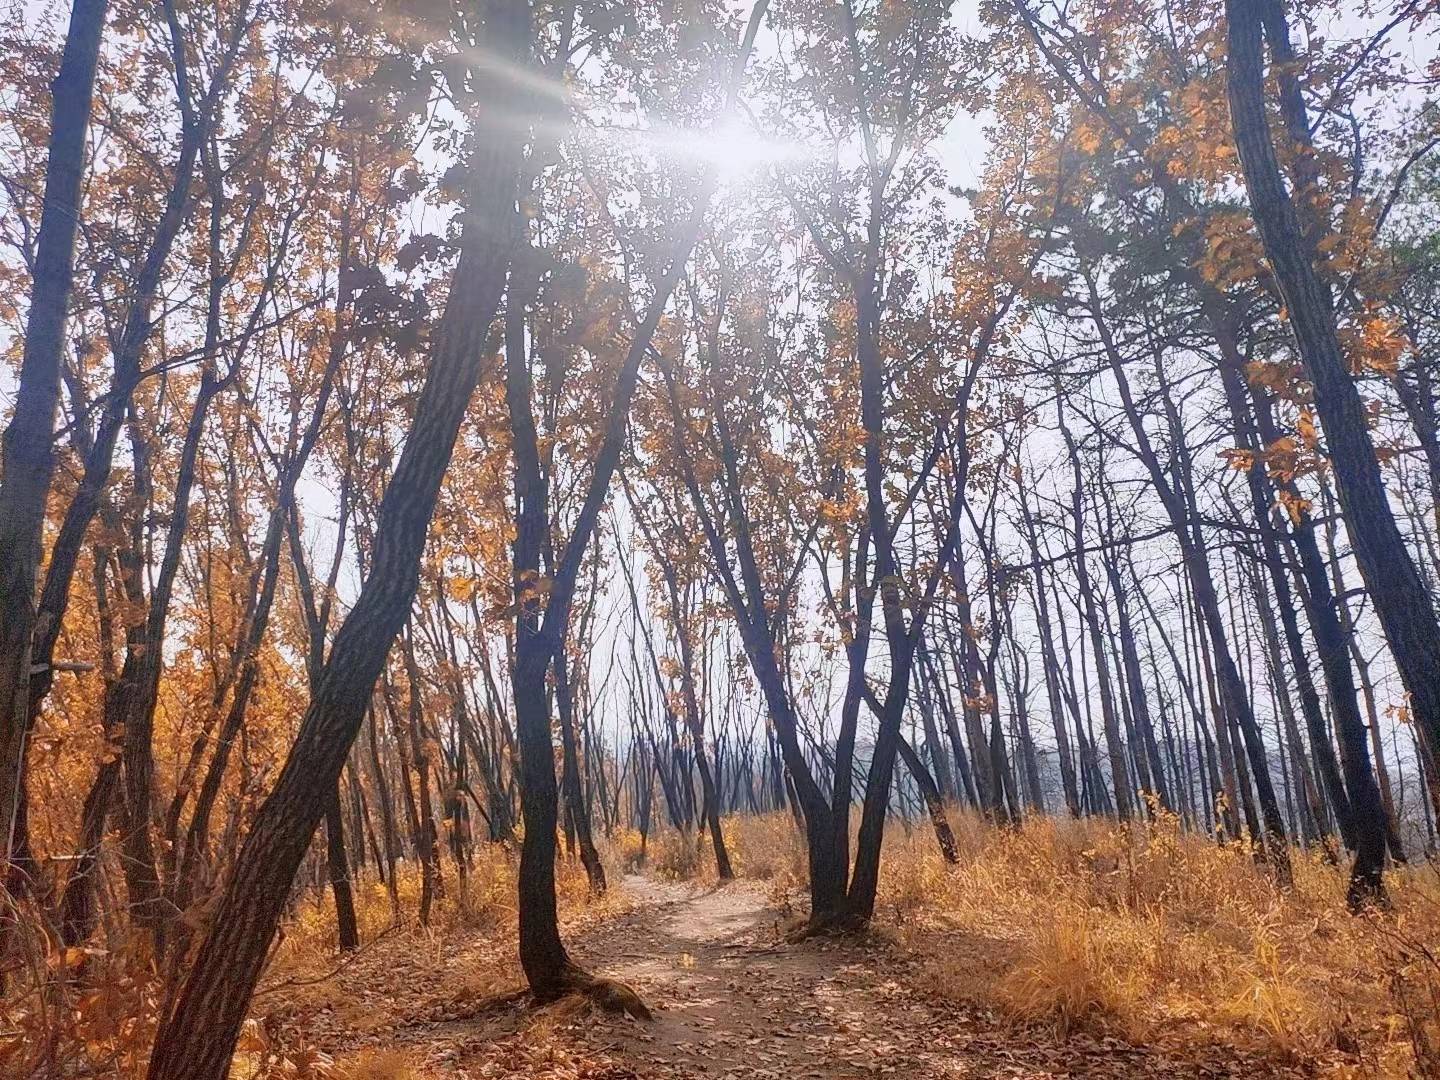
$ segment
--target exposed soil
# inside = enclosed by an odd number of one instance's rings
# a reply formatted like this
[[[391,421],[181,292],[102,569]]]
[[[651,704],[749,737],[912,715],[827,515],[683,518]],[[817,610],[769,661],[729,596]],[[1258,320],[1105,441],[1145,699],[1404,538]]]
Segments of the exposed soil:
[[[301,1023],[316,1047],[340,1057],[364,1045],[405,1049],[416,1066],[455,1077],[698,1078],[828,1080],[882,1076],[929,1078],[1028,1077],[1222,1077],[1297,1076],[1303,1074],[1218,1048],[1205,1052],[1131,1046],[1117,1039],[1079,1035],[1060,1038],[1048,1029],[1012,1024],[984,1008],[961,1005],[920,989],[920,961],[882,938],[790,941],[760,888],[744,883],[706,889],[630,876],[622,885],[633,907],[571,936],[572,955],[592,970],[630,983],[656,1012],[651,1024],[598,1012],[579,1000],[536,1010],[522,994],[470,997],[461,989],[415,986],[413,979],[451,980],[509,971],[510,960],[491,942],[454,941],[439,964],[430,956],[398,956],[384,946],[337,977],[347,1003],[333,1002]],[[429,1003],[408,1015],[384,1016],[409,995]],[[387,1007],[373,1011],[352,1004],[360,994]]]

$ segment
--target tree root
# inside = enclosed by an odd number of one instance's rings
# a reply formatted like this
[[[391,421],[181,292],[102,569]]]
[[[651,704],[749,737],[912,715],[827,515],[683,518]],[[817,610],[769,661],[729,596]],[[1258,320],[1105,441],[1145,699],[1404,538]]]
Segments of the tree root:
[[[582,992],[604,1010],[629,1015],[638,1020],[650,1021],[654,1019],[653,1014],[638,993],[625,984],[615,980],[603,978],[595,978]]]
[[[798,927],[787,933],[786,938],[790,943],[797,943],[816,938],[828,937],[833,938],[862,935],[869,930],[869,921],[847,912],[840,912],[817,916],[813,915]]]
[[[537,999],[543,1001],[555,1000],[568,994],[582,995],[604,1011],[628,1015],[638,1020],[650,1021],[654,1019],[652,1012],[635,990],[619,981],[594,975],[571,963],[558,978],[552,992],[543,996],[537,995]]]

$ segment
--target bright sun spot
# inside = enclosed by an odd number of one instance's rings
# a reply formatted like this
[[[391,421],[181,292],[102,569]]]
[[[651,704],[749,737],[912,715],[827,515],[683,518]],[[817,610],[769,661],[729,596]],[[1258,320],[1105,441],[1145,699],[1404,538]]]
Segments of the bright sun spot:
[[[714,165],[723,181],[735,181],[754,173],[762,172],[775,165],[801,160],[808,153],[803,145],[765,137],[739,119],[731,119],[710,130],[685,133],[678,141],[681,152]]]

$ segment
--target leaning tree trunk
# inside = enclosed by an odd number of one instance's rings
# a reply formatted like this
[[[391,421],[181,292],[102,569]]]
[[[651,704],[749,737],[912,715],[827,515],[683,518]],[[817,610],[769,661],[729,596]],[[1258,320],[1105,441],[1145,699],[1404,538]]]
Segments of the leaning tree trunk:
[[[163,274],[175,241],[190,212],[197,160],[213,129],[219,96],[228,81],[241,41],[239,28],[249,24],[244,4],[236,14],[236,31],[217,63],[208,92],[197,108],[193,101],[188,70],[183,61],[187,49],[178,19],[169,19],[170,46],[176,63],[175,80],[182,118],[179,151],[162,212],[129,290],[129,300],[114,349],[111,389],[97,409],[99,418],[86,450],[82,476],[51,547],[33,630],[30,685],[18,740],[23,742],[53,681],[52,657],[61,631],[75,573],[91,523],[99,509],[112,469],[116,442],[130,408],[131,396],[144,374],[141,366],[143,351],[157,324],[153,316]]]
[[[1349,634],[1345,629],[1308,508],[1297,500],[1298,513],[1289,536],[1298,555],[1301,594],[1328,693],[1340,755],[1345,810],[1353,836],[1355,856],[1349,891],[1351,905],[1361,905],[1382,893],[1388,822],[1367,747],[1367,727],[1361,714],[1348,649]],[[1266,444],[1278,438],[1268,399],[1254,393],[1257,433]],[[1321,728],[1319,739],[1329,749],[1328,733]],[[1335,802],[1337,816],[1343,807]]]
[[[434,341],[430,365],[404,448],[381,504],[370,573],[351,612],[341,626],[291,752],[273,790],[259,810],[170,1017],[161,1025],[148,1073],[150,1080],[224,1080],[242,1023],[292,883],[358,731],[388,651],[406,619],[417,586],[419,565],[439,489],[482,365],[485,338],[503,292],[515,231],[515,196],[523,133],[512,112],[520,91],[511,65],[523,65],[529,49],[530,13],[525,0],[512,0],[491,7],[487,35],[494,50],[511,61],[497,66],[509,79],[494,90],[497,99],[476,137],[467,191],[473,193],[460,235],[460,257]]]
[[[953,832],[948,821],[941,791],[920,756],[902,734],[898,742],[898,751],[920,791],[943,857],[947,863],[958,863],[958,852]]]
[[[1413,715],[1433,754],[1440,746],[1440,623],[1393,515],[1368,427],[1366,412],[1339,341],[1332,292],[1317,270],[1315,238],[1305,233],[1277,161],[1266,112],[1262,34],[1266,5],[1260,0],[1228,0],[1228,89],[1232,124],[1253,215],[1285,307],[1324,430],[1342,512],[1360,570],[1410,700]],[[1289,54],[1288,35],[1281,21],[1270,29],[1272,54]]]
[[[64,350],[68,305],[74,277],[74,243],[79,218],[82,176],[98,54],[107,7],[107,0],[75,0],[59,70],[53,85],[52,114],[43,206],[37,239],[32,291],[13,415],[3,437],[3,472],[0,481],[0,867],[8,866],[28,728],[32,637],[34,629],[36,580],[40,562],[41,534],[54,466],[52,443]]]

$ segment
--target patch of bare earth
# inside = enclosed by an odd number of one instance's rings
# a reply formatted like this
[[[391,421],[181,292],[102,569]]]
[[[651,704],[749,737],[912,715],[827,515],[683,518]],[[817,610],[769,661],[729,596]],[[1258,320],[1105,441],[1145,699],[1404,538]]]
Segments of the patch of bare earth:
[[[309,1027],[318,1048],[339,1056],[361,1044],[404,1048],[422,1076],[624,1079],[635,1078],[728,1078],[732,1080],[837,1080],[883,1076],[912,1078],[1068,1077],[1283,1077],[1303,1074],[1219,1048],[1203,1053],[1132,1046],[1116,1039],[1076,1035],[1060,1040],[1047,1029],[1015,1025],[980,1007],[960,1006],[920,991],[922,960],[880,940],[820,939],[796,943],[783,940],[779,918],[756,887],[743,883],[708,889],[632,876],[622,883],[632,907],[571,937],[572,954],[593,970],[632,984],[657,1014],[652,1024],[600,1013],[576,1000],[537,1010],[521,995],[486,998],[479,988],[513,978],[513,961],[490,944],[469,943],[450,956],[450,976],[470,979],[475,992],[434,985],[445,971],[422,975],[424,956],[387,964],[380,952],[346,977],[377,980],[365,992],[375,1010],[358,1017],[353,1007]],[[390,979],[422,979],[432,987],[416,1014],[399,1016]]]

